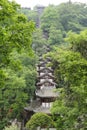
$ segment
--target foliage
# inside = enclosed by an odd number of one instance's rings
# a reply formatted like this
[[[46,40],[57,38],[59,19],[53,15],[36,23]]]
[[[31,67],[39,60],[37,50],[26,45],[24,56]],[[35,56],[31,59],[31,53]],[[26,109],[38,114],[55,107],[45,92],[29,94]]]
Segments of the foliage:
[[[87,22],[86,24],[87,18],[87,13],[86,15],[87,10],[86,5],[81,3],[77,3],[67,2],[68,3],[63,3],[57,6],[51,5],[50,4],[47,8],[46,6],[41,16],[38,16],[38,14],[35,8],[32,10],[25,9],[21,9],[24,14],[26,14],[29,20],[30,20],[34,21],[37,27],[38,21],[39,21],[41,26],[39,27],[42,32],[41,31],[41,35],[43,31],[43,35],[46,40],[45,42],[48,44],[50,43],[50,45],[59,45],[61,42],[61,44],[65,43],[64,38],[66,37],[66,33],[71,30],[73,32],[79,33],[82,29],[83,30],[87,28]],[[39,36],[38,31],[39,30],[37,30],[34,35]],[[43,40],[43,36],[41,42],[43,44],[44,44]],[[37,39],[36,37],[36,41],[37,43]],[[34,42],[35,44],[35,40],[34,38]]]
[[[34,30],[34,26],[33,22],[28,22],[27,18],[22,14],[20,14],[18,13],[19,7],[15,2],[11,2],[7,0],[1,0],[0,3],[0,91],[0,115],[0,129],[2,130],[7,123],[10,119],[10,118],[14,118],[16,117],[19,119],[21,119],[21,114],[26,103],[29,99],[33,93],[34,89],[34,82],[33,82],[35,79],[35,69],[32,69],[36,66],[32,66],[32,63],[30,63],[32,67],[31,71],[34,70],[31,74],[30,70],[28,74],[28,71],[24,74],[23,73],[24,70],[28,70],[28,67],[26,66],[18,56],[19,52],[21,56],[22,52],[26,52],[27,57],[26,55],[25,59],[28,58],[28,62],[30,61],[29,58],[29,57],[33,55],[33,52],[31,46],[32,38],[32,34]],[[31,85],[33,86],[32,94],[30,96],[28,92],[26,92],[28,88],[27,87],[27,78],[28,78],[30,77],[33,83],[29,82],[28,83],[31,83],[30,88],[29,87],[30,91],[32,89]],[[31,77],[34,75],[34,78]]]
[[[5,79],[5,83],[3,87],[2,88],[3,92],[2,90],[0,94],[1,95],[0,104],[2,106],[1,109],[1,117],[2,119],[7,117],[8,119],[13,118],[21,119],[22,114],[24,107],[29,101],[33,97],[35,89],[36,70],[35,69],[35,60],[34,58],[30,58],[26,53],[19,54],[15,51],[11,53],[10,62],[10,63],[7,69],[3,69],[3,73],[4,72],[6,76]],[[4,106],[4,110],[3,108]]]
[[[76,34],[71,32],[68,33],[68,38],[65,39],[70,43],[71,43],[73,51],[76,51],[81,53],[81,55],[87,59],[87,30],[83,30],[85,31],[81,31],[80,34]]]
[[[36,29],[33,34],[33,38],[32,45],[34,50],[37,55],[40,55],[45,53],[45,48],[44,47],[46,46],[47,42],[43,35],[43,33],[41,29]]]
[[[49,30],[51,26],[54,26],[55,27],[58,22],[57,19],[58,21],[58,16],[56,11],[56,7],[52,5],[48,6],[50,7],[45,8],[45,9],[42,15],[41,20],[41,27],[44,33],[48,34],[49,37],[49,31],[51,30]]]
[[[85,7],[86,5],[85,4],[73,3],[64,3],[59,6],[58,7],[60,21],[65,31],[67,31],[71,30],[75,32],[78,32],[84,29],[85,26],[86,28],[85,24],[84,24],[80,21],[83,21],[83,17],[85,18],[87,18],[87,16],[85,13],[84,16],[83,16],[83,12],[84,12],[84,14],[87,9]]]
[[[43,13],[41,19],[41,27],[44,33],[46,33],[46,34],[49,38],[50,28],[52,26],[56,28],[56,30],[61,30],[65,32],[67,32],[71,30],[74,32],[78,32],[82,30],[86,29],[87,25],[86,26],[87,15],[86,13],[87,9],[85,4],[79,3],[74,3],[66,2],[68,3],[63,3],[57,6],[55,6],[51,5],[46,8]],[[65,35],[64,33],[64,35],[63,38]]]
[[[52,121],[51,117],[44,113],[36,113],[36,115],[35,113],[27,123],[26,126],[27,129],[34,130],[39,126],[41,127],[48,128],[52,125],[53,125],[53,121]]]
[[[49,44],[52,45],[58,45],[62,43],[63,43],[63,35],[61,30],[57,30],[55,27],[51,27],[50,30],[48,41]]]
[[[87,79],[87,60],[82,57],[80,53],[69,50],[60,49],[56,48],[56,49],[57,50],[50,54],[53,60],[53,66],[55,66],[55,72],[57,80],[58,82],[59,80],[59,87],[63,87],[62,88],[58,88],[59,93],[60,91],[60,96],[58,100],[55,102],[54,102],[53,106],[52,111],[54,114],[58,114],[59,115],[58,119],[55,115],[56,125],[57,129],[64,130],[62,129],[73,130],[77,130],[75,129],[81,130],[79,129],[83,130],[87,128],[87,114],[86,110],[87,104]],[[62,82],[62,86],[60,86],[61,80]],[[84,41],[84,38],[83,39]],[[61,77],[58,77],[59,76]]]
[[[31,54],[31,44],[32,38],[31,40],[33,29],[34,31],[34,24],[32,22],[28,22],[26,17],[24,15],[20,15],[17,13],[18,7],[15,6],[17,5],[13,3],[15,2],[9,2],[6,0],[8,2],[4,3],[4,0],[1,4],[1,8],[0,13],[1,16],[4,12],[4,15],[0,17],[2,18],[0,22],[0,54],[1,52],[0,58],[0,62],[2,62],[2,66],[4,62],[8,62],[8,56],[10,52],[11,52],[13,48],[16,48],[19,52],[21,49],[22,48],[26,48],[26,50],[30,51]],[[7,9],[5,6],[9,6],[8,7],[8,10],[5,10],[5,8]],[[7,19],[8,17],[8,21]]]
[[[30,10],[26,8],[21,8],[20,11],[20,13],[22,13],[26,15],[29,21],[31,21],[35,22],[36,27],[37,25],[38,21],[38,17],[39,17],[37,12],[36,12],[34,8],[34,10]]]

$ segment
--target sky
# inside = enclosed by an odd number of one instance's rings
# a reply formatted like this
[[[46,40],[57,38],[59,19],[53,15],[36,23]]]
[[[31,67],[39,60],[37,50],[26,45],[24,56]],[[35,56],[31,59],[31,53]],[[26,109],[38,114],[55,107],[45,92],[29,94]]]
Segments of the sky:
[[[50,4],[58,5],[58,4],[69,1],[70,0],[14,0],[23,7],[31,7],[32,8],[37,5],[41,5],[48,6]],[[71,0],[72,2],[76,2],[87,3],[87,0]]]

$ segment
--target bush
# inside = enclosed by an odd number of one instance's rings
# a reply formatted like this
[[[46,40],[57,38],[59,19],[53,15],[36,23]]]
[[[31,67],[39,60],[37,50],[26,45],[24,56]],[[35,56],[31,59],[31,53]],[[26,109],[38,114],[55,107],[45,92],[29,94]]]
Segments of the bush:
[[[34,114],[28,122],[27,121],[26,128],[29,130],[34,130],[39,126],[45,128],[50,128],[53,124],[53,119],[52,121],[51,117],[44,113],[37,113],[35,114]]]

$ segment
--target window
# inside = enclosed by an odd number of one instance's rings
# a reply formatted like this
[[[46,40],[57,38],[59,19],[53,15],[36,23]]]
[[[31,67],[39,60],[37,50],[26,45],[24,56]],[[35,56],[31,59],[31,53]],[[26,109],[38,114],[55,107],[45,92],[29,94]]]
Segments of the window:
[[[42,102],[42,107],[46,108],[50,108],[52,105],[52,103]]]

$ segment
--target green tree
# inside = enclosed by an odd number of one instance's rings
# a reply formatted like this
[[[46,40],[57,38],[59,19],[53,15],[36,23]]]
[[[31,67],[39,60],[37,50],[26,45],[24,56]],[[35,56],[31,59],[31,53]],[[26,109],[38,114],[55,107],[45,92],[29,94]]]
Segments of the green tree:
[[[7,117],[7,120],[13,118],[13,119],[16,118],[20,120],[21,120],[22,113],[24,108],[33,96],[34,95],[35,87],[36,74],[35,65],[35,61],[34,57],[30,58],[26,53],[19,54],[17,51],[13,51],[10,55],[10,63],[8,67],[4,69],[3,70],[6,76],[5,80],[5,84],[2,89],[3,91],[4,92],[0,94],[2,95],[1,102],[2,109],[1,114],[1,118],[4,118],[5,116],[5,120]],[[4,111],[3,109],[4,106]]]
[[[81,4],[77,3],[67,2],[68,3],[63,3],[57,6],[55,6],[51,5],[46,8],[45,9],[42,15],[41,20],[41,27],[46,36],[49,37],[50,29],[51,26],[54,26],[57,30],[61,30],[67,32],[71,30],[74,32],[80,32],[82,30],[86,29],[87,26],[86,25],[87,14],[86,13],[87,9],[85,4],[79,3]]]
[[[21,8],[20,11],[20,13],[22,13],[26,15],[29,21],[31,21],[35,22],[36,27],[37,26],[38,18],[39,17],[37,12],[36,12],[34,8],[34,10],[30,10],[26,8]]]
[[[63,43],[63,34],[61,30],[57,30],[56,28],[51,26],[49,35],[48,42],[50,45],[58,45],[62,43]]]
[[[44,37],[43,33],[41,29],[36,29],[33,35],[33,37],[32,46],[36,54],[39,55],[43,54],[45,51],[45,47],[44,49],[45,45],[46,47],[47,41]]]
[[[41,18],[41,27],[43,31],[45,34],[45,36],[46,34],[48,38],[49,37],[50,27],[53,26],[58,28],[56,29],[60,29],[61,27],[61,25],[58,20],[58,16],[57,11],[55,6],[51,5],[47,7],[44,11]],[[58,27],[58,25],[59,25],[59,26]]]
[[[87,117],[86,119],[87,114],[86,110],[87,104],[86,100],[87,100],[87,80],[86,81],[87,75],[87,60],[86,60],[77,52],[75,52],[68,50],[67,51],[63,49],[56,49],[56,50],[52,55],[53,60],[53,64],[55,67],[56,77],[60,83],[60,81],[63,81],[62,84],[62,88],[59,83],[59,86],[58,91],[60,92],[60,96],[58,100],[53,104],[52,113],[53,111],[54,115],[58,114],[59,115],[58,119],[55,115],[56,124],[56,128],[61,130],[65,129],[70,130],[74,130],[78,129],[78,130],[82,129],[83,130],[87,128]],[[58,78],[58,74],[61,78],[61,80]],[[56,63],[56,67],[55,65]]]
[[[83,57],[87,59],[87,30],[83,30],[85,31],[81,31],[80,34],[78,34],[70,32],[68,34],[68,38],[66,38],[66,42],[67,40],[70,44],[71,42],[71,44],[73,51],[80,52],[80,53]]]
[[[87,16],[85,12],[87,9],[87,8],[85,8],[86,5],[81,3],[81,4],[72,3],[66,2],[68,3],[63,3],[58,6],[57,11],[58,9],[59,19],[60,21],[64,29],[64,30],[68,32],[70,30],[75,31],[73,32],[78,32],[85,29],[84,27],[86,27],[85,24],[84,24],[80,21],[84,21],[84,18],[87,19]],[[84,12],[84,16],[83,14]]]
[[[23,92],[26,87],[25,77],[17,75],[17,71],[22,68],[20,60],[15,61],[15,59],[13,58],[14,60],[11,60],[11,51],[12,53],[14,49],[21,54],[23,50],[26,50],[26,52],[28,55],[28,56],[33,53],[31,48],[32,34],[34,29],[34,25],[32,22],[28,22],[27,18],[23,15],[19,15],[17,11],[19,10],[19,6],[14,2],[11,2],[7,0],[1,0],[0,3],[0,43],[0,91],[0,129],[2,130],[9,120],[10,114],[13,113],[15,113],[11,116],[14,117],[16,116],[20,118],[20,113],[22,112],[24,105],[28,99],[28,94]],[[9,64],[13,64],[12,66]]]
[[[26,126],[27,129],[34,130],[39,126],[43,128],[50,128],[53,124],[53,119],[52,121],[51,117],[44,113],[36,113],[36,115],[35,113],[27,123]]]

